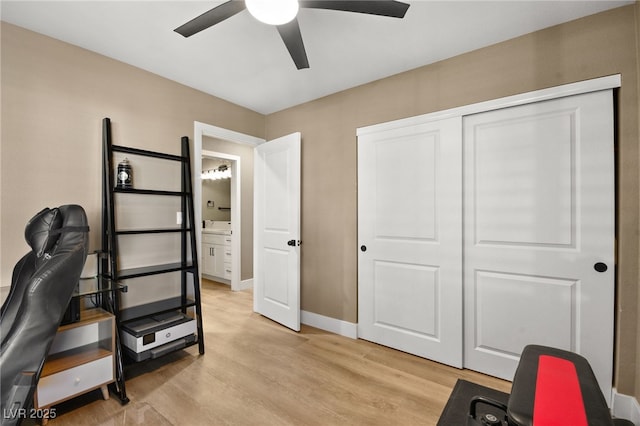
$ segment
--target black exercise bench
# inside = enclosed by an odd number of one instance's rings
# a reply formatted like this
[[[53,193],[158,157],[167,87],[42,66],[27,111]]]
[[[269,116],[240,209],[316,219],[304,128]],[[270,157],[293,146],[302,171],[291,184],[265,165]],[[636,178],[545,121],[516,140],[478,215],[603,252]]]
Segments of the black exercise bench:
[[[583,357],[572,352],[539,345],[529,345],[524,348],[516,371],[507,405],[482,396],[474,397],[470,403],[468,426],[499,426],[633,426],[633,423],[627,420],[613,418],[588,361]],[[492,414],[478,414],[477,406],[482,403],[498,408],[505,413],[502,419]]]

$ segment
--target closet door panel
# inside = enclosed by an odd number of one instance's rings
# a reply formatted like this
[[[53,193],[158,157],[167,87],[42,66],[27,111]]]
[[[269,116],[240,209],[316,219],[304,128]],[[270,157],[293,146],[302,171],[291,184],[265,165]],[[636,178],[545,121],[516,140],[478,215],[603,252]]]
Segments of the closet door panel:
[[[461,118],[451,119],[358,137],[358,188],[359,218],[358,230],[361,249],[359,259],[359,310],[358,333],[359,337],[458,367],[462,366],[462,356],[461,179]]]
[[[464,118],[464,227],[465,367],[511,380],[524,344],[543,344],[577,352],[588,358],[605,394],[610,396],[612,370],[614,270],[614,184],[612,95],[609,90],[472,115]],[[599,262],[607,265],[607,271],[599,272],[593,266]]]
[[[475,219],[476,223],[474,240],[476,244],[493,244],[523,246],[571,247],[575,245],[575,233],[576,213],[575,209],[576,179],[574,166],[576,147],[576,138],[572,137],[573,123],[576,119],[574,111],[558,110],[531,116],[507,118],[501,121],[475,126],[472,166],[474,171],[473,182]]]

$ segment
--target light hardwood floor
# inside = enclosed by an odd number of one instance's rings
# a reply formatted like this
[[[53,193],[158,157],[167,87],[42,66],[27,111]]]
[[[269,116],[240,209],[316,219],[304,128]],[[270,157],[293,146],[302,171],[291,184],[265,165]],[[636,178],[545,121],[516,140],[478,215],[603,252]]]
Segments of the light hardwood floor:
[[[203,280],[203,312],[206,352],[202,357],[198,353],[197,346],[128,368],[126,387],[131,402],[123,407],[113,394],[109,400],[102,400],[100,392],[96,391],[56,407],[57,417],[49,421],[48,425],[97,425],[108,426],[133,425],[435,425],[457,379],[462,378],[509,393],[511,383],[466,370],[459,370],[365,341],[351,339],[306,326],[296,333],[252,312],[252,292],[231,292],[227,286]]]

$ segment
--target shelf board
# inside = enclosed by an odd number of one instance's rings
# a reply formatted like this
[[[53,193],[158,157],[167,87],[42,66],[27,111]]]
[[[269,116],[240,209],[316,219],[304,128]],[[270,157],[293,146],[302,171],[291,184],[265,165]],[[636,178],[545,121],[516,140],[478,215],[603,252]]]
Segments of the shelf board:
[[[179,262],[176,263],[158,265],[154,265],[142,267],[120,270],[118,273],[118,279],[121,280],[132,278],[147,276],[171,272],[181,271],[183,270],[193,272],[194,268],[192,262],[185,265]]]
[[[79,347],[73,349],[48,356],[42,370],[41,377],[45,377],[81,365],[109,356],[114,353],[110,350],[106,349],[100,345],[100,342],[95,342],[91,344]]]
[[[159,158],[168,160],[179,161],[186,161],[185,157],[179,155],[175,155],[169,154],[153,151],[145,150],[137,148],[121,146],[117,145],[112,145],[112,150],[115,152],[119,152],[149,157]]]
[[[200,344],[199,336],[196,336],[195,340],[191,342],[185,342],[183,346],[178,346],[164,353],[156,358],[150,358],[139,361],[135,360],[135,353],[130,349],[125,347],[125,351],[124,352],[130,362],[136,363],[139,362],[146,362],[152,359],[156,359],[161,358],[169,354],[183,350],[184,350],[192,346]]]
[[[120,313],[120,322],[126,322],[174,310],[178,310],[184,308],[193,307],[197,303],[192,299],[187,299],[187,303],[183,304],[182,303],[181,297],[175,297],[173,298],[160,300],[158,301],[136,306],[128,308],[122,309]]]
[[[73,292],[72,297],[76,298],[108,292],[115,290],[118,286],[108,278],[100,276],[80,278],[76,287]]]
[[[168,233],[178,233],[183,231],[182,228],[164,228],[162,229],[137,229],[119,230],[114,233],[117,235],[128,235],[145,234]],[[184,229],[184,231],[189,232],[193,231],[190,227]]]
[[[129,194],[150,195],[177,196],[190,195],[190,192],[178,191],[154,190],[150,189],[125,188],[114,188],[113,191],[115,193]]]
[[[101,308],[91,308],[89,309],[81,309],[80,314],[80,319],[75,322],[63,325],[58,328],[58,332],[62,332],[73,328],[80,327],[84,326],[88,324],[102,321],[111,320],[114,316],[110,313],[106,311]]]

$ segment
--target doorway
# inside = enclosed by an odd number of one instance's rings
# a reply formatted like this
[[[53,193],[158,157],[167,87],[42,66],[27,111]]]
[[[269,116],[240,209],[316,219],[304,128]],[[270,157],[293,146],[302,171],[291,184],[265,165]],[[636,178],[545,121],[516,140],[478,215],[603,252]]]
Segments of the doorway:
[[[202,223],[203,219],[202,214],[203,195],[201,181],[203,158],[220,158],[228,161],[231,167],[231,195],[230,199],[231,219],[231,267],[230,282],[232,291],[237,291],[252,288],[253,284],[253,276],[251,272],[252,258],[252,208],[251,204],[252,194],[244,197],[246,206],[243,205],[243,185],[245,194],[252,190],[246,181],[244,186],[242,176],[254,167],[247,161],[242,161],[241,156],[231,153],[235,144],[252,149],[265,141],[263,139],[199,122],[194,122],[194,175],[195,179],[194,192],[195,215],[197,246],[199,251],[198,258],[202,266],[202,246],[203,242]],[[221,149],[207,149],[207,137],[224,142]],[[243,266],[250,271],[243,272]]]
[[[237,214],[241,191],[240,171],[242,170],[240,156],[213,151],[203,150],[201,162],[203,172],[200,177],[200,181],[203,198],[200,206],[202,215],[202,225],[201,229],[202,237],[200,271],[205,278],[229,285],[234,290],[244,289],[233,283],[232,279],[234,267],[232,248],[234,238],[241,239],[241,232],[235,236],[230,226],[234,223],[238,223],[238,229],[242,230],[242,215]]]

